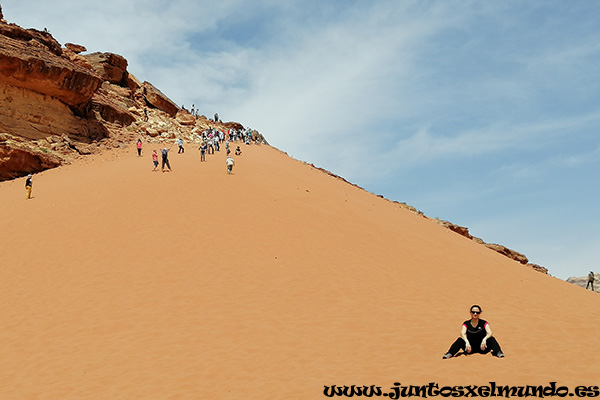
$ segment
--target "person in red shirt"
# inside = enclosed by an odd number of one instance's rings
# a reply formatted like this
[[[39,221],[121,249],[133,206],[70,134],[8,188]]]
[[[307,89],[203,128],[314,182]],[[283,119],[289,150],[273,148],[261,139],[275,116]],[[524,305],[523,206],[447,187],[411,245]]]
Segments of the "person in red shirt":
[[[159,163],[158,160],[158,156],[157,151],[158,150],[154,149],[152,154],[152,158],[154,166],[153,172],[156,171]]]

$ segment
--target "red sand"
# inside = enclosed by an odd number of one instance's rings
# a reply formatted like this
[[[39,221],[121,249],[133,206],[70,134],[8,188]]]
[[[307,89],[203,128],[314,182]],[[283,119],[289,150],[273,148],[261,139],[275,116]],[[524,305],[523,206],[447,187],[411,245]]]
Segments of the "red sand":
[[[134,149],[88,157],[71,165],[34,175],[33,200],[25,200],[24,179],[0,183],[1,253],[0,308],[0,399],[323,399],[324,385],[425,385],[432,381],[444,385],[483,385],[492,380],[502,385],[545,385],[551,380],[570,387],[600,385],[600,361],[597,349],[600,330],[600,297],[596,294],[525,267],[401,207],[327,175],[270,147],[243,146],[244,156],[237,157],[233,175],[227,176],[223,152],[199,163],[199,153],[189,145],[186,154],[171,154],[172,173],[151,172],[150,145],[146,144],[144,158],[138,158]],[[507,357],[503,359],[479,355],[441,360],[474,303],[480,304]]]

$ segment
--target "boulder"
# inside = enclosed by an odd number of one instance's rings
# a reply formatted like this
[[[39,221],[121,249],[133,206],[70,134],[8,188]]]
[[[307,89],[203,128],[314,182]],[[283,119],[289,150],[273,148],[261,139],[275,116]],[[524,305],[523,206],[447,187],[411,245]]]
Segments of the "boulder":
[[[148,104],[170,115],[170,117],[175,118],[179,109],[179,107],[158,89],[150,83],[145,81],[142,85],[141,89],[145,100]]]
[[[84,56],[94,71],[95,71],[105,80],[121,86],[127,86],[127,60],[122,56],[112,53],[103,53],[97,52]]]
[[[135,106],[135,102],[127,96],[131,94],[129,89],[119,87],[108,82],[104,82],[101,87],[94,95],[91,102],[93,111],[97,112],[100,117],[105,121],[117,124],[123,127],[128,126],[138,118],[128,110]]]
[[[138,90],[141,86],[142,85],[141,83],[133,74],[129,73],[128,72],[127,81],[127,87],[134,91]]]
[[[526,265],[538,272],[545,274],[548,274],[548,269],[537,264],[530,263],[526,264]]]
[[[244,126],[241,124],[237,122],[225,122],[227,123],[223,123],[223,126],[228,129],[243,130],[244,130]]]
[[[68,48],[64,48],[66,49],[63,49],[63,57],[67,58],[72,62],[80,66],[89,70],[92,70],[92,67],[85,57],[75,52]]]
[[[38,146],[31,142],[23,141],[22,139],[5,134],[0,134],[0,181],[17,178],[32,173],[40,172],[46,169],[53,168],[63,163],[64,159],[48,149]]]
[[[436,222],[441,225],[453,231],[454,232],[459,234],[469,239],[473,239],[473,237],[469,232],[468,228],[464,227],[451,223],[452,222],[437,219]]]
[[[527,264],[528,260],[526,256],[520,253],[506,247],[502,245],[486,243],[485,246],[520,263],[523,264]]]
[[[65,48],[69,49],[71,51],[76,54],[87,51],[87,50],[84,46],[76,44],[70,43],[66,43],[65,46]]]
[[[196,121],[196,118],[189,112],[186,110],[182,109],[178,111],[176,115],[176,119],[180,124],[185,125],[194,125]]]
[[[155,137],[159,136],[159,132],[155,129],[151,127],[149,127],[145,129],[148,135],[152,137]]]

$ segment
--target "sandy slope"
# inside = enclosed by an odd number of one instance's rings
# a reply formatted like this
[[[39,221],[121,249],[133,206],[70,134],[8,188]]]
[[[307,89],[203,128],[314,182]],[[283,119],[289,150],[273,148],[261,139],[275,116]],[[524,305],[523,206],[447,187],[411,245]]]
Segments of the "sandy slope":
[[[599,385],[600,296],[557,279],[537,273],[402,208],[305,165],[270,147],[245,147],[231,177],[227,175],[222,151],[201,164],[197,150],[171,155],[173,173],[152,173],[148,144],[141,159],[131,151],[99,155],[35,176],[32,201],[24,200],[24,179],[0,183],[0,252],[0,344],[0,399],[322,399],[324,385],[422,385],[433,381],[453,385],[484,384],[490,380],[506,385],[542,385],[554,380],[563,385]],[[506,354],[506,359],[478,355],[441,360],[473,303],[480,304]]]

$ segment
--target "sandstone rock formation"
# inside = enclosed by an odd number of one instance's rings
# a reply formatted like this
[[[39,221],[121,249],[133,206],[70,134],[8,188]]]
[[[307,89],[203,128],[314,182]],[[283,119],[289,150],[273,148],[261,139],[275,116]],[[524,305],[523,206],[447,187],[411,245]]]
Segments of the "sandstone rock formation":
[[[148,104],[166,113],[173,118],[175,118],[180,108],[159,90],[150,83],[145,81],[142,85],[141,89],[145,99]]]
[[[0,133],[0,173],[0,181],[14,178],[38,171],[55,167],[61,165],[63,159],[57,156],[49,151],[50,146],[49,142],[47,147],[41,147],[36,144],[32,144],[29,140],[16,137]]]
[[[468,228],[457,225],[450,222],[438,219],[434,221],[458,234],[487,247],[488,248],[529,267],[541,273],[547,274],[548,270],[544,267],[530,263],[527,257],[523,254],[508,248],[505,246],[497,244],[487,243],[481,239],[473,236],[470,234]]]
[[[86,47],[81,45],[70,43],[66,43],[65,46],[65,48],[77,54],[87,51]]]
[[[176,119],[180,124],[185,125],[195,125],[196,121],[196,117],[186,110],[182,109],[178,111],[176,115]]]
[[[51,96],[70,106],[78,106],[89,101],[102,82],[102,78],[93,72],[77,65],[57,54],[48,44],[53,42],[49,40],[41,42],[36,37],[28,40],[18,39],[4,35],[0,41],[0,83],[29,90],[42,94]],[[13,33],[20,31],[14,27],[9,31]],[[8,26],[3,23],[0,27],[0,35],[3,27]]]
[[[93,70],[97,73],[106,81],[122,86],[127,86],[127,66],[128,64],[126,59],[119,55],[111,53],[93,53],[84,56],[91,66]]]
[[[224,124],[211,121],[202,116],[197,118],[179,107],[158,89],[149,82],[142,83],[127,71],[127,60],[122,56],[112,53],[81,54],[88,50],[82,45],[67,43],[64,48],[47,32],[24,28],[2,21],[0,25],[0,131],[2,137],[0,160],[0,180],[9,179],[56,166],[69,161],[75,156],[91,153],[99,149],[124,146],[138,137],[156,141],[169,140],[180,137],[186,140],[198,140],[201,131],[209,128],[228,129]],[[243,129],[241,124],[229,123],[230,128]]]

